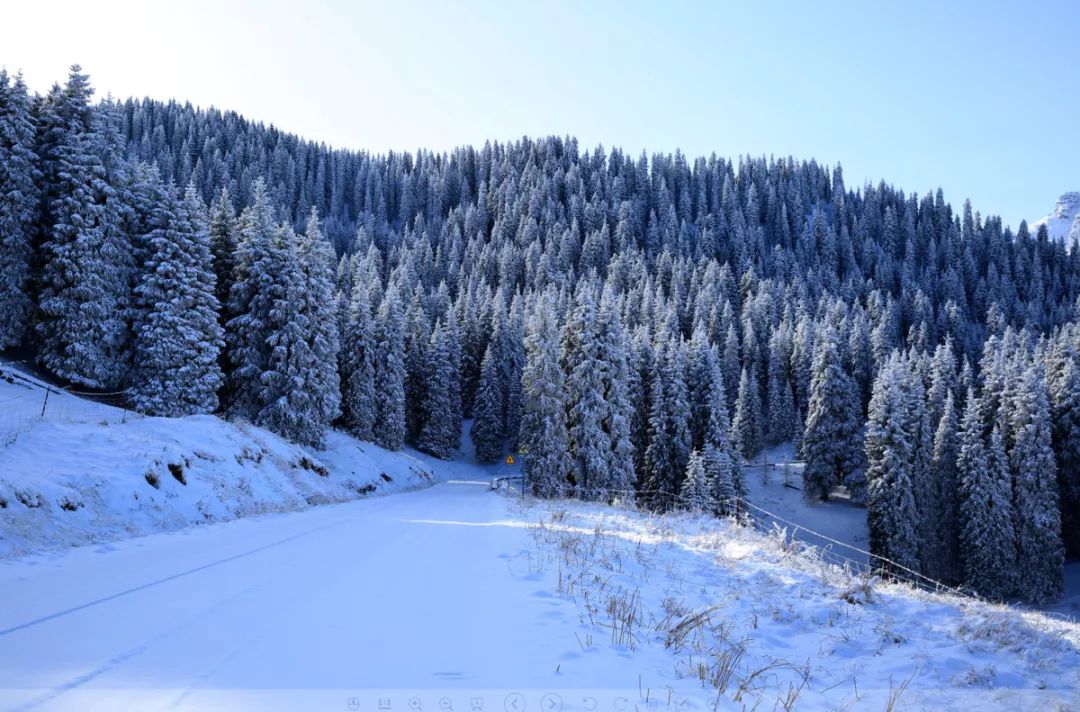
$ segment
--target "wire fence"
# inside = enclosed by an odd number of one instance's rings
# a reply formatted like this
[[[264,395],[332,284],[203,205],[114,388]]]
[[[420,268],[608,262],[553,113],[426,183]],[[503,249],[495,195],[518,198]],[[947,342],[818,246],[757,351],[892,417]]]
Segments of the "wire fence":
[[[10,367],[0,367],[0,381],[8,386],[0,390],[0,447],[5,447],[15,442],[23,435],[40,423],[87,423],[110,424],[124,423],[141,415],[132,411],[125,391],[103,392],[82,391],[57,387],[27,376]]]
[[[947,593],[972,598],[978,598],[973,591],[936,580],[900,563],[840,540],[763,508],[737,495],[723,509],[731,513],[729,517],[742,526],[751,527],[765,535],[782,537],[788,545],[795,542],[824,562],[844,569],[853,574],[878,575],[892,581],[904,583],[921,590],[937,593]],[[608,495],[616,495],[625,501],[638,503],[647,502],[658,495],[666,501],[677,502],[677,496],[665,490],[607,490]],[[802,463],[769,463],[780,465],[797,465]]]

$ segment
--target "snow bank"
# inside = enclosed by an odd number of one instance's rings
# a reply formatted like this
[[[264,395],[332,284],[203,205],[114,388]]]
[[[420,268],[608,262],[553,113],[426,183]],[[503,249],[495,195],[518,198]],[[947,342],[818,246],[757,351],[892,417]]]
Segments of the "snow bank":
[[[557,594],[577,602],[585,629],[576,635],[583,654],[614,645],[634,660],[655,659],[655,651],[666,650],[673,658],[663,685],[651,694],[664,700],[664,690],[695,679],[705,689],[716,689],[716,709],[1069,709],[1080,697],[1080,625],[1036,613],[950,596],[926,593],[851,572],[826,562],[804,544],[782,536],[771,537],[726,521],[680,515],[658,517],[566,501],[537,506],[530,515],[536,543],[531,571],[545,571]]]
[[[51,394],[45,417],[40,416],[44,393],[39,382],[21,376],[0,382],[0,420],[8,424],[6,439],[0,443],[0,559],[36,551],[87,544],[276,511],[284,511],[425,486],[441,475],[437,461],[417,453],[391,452],[332,431],[325,450],[317,451],[293,445],[262,429],[209,416],[194,416],[176,419],[143,417],[66,394]]]

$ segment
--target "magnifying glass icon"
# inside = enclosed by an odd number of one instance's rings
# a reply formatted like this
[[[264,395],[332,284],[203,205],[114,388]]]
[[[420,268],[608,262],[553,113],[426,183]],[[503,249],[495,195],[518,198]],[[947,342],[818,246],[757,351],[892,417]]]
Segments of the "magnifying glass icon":
[[[453,708],[451,699],[447,697],[440,698],[439,707],[446,712],[452,712]]]
[[[422,701],[417,697],[410,698],[410,699],[408,704],[409,708],[415,712],[422,712]]]

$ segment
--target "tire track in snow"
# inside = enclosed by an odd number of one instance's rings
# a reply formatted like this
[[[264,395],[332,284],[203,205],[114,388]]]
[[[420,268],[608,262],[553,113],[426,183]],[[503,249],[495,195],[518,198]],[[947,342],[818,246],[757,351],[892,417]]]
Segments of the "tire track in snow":
[[[188,576],[266,551],[295,540],[341,524],[355,516],[351,514],[318,527],[303,531],[244,552],[211,562],[103,597],[19,624],[0,630],[0,637],[4,637],[20,631],[136,593]]]

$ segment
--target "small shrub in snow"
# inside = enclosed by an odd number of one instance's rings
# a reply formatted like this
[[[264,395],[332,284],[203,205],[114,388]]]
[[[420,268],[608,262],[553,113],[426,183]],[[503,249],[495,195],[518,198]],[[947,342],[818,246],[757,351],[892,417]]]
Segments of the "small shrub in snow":
[[[330,473],[327,468],[305,456],[300,458],[298,465],[307,470],[312,471],[323,477],[328,477]]]
[[[840,598],[852,604],[861,605],[873,602],[873,593],[875,585],[880,581],[879,577],[868,573],[864,573],[851,580],[850,584],[841,591]]]
[[[62,510],[70,512],[74,512],[83,507],[82,501],[71,497],[65,496],[60,499],[58,503]]]
[[[39,493],[23,490],[15,490],[15,496],[18,501],[28,508],[34,509],[42,507],[46,503]]]
[[[149,484],[156,489],[160,489],[160,479],[157,473],[152,471],[148,470],[144,476],[148,484]]]

